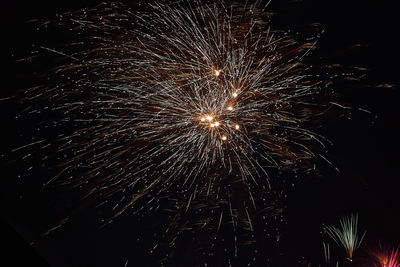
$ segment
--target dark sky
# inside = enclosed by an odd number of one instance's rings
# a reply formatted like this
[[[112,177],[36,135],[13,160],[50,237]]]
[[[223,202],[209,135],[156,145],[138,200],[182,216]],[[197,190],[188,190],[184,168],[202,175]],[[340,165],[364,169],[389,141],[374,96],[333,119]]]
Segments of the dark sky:
[[[282,14],[274,23],[288,26],[288,21],[299,25],[317,22],[325,25],[326,30],[319,43],[319,53],[329,56],[330,62],[369,68],[362,82],[366,84],[394,84],[391,88],[370,86],[342,88],[343,100],[356,108],[367,109],[373,113],[354,112],[347,118],[333,120],[323,125],[320,131],[335,144],[329,148],[329,156],[341,170],[340,174],[326,170],[326,179],[303,180],[290,190],[287,205],[288,222],[284,229],[290,244],[287,250],[313,257],[313,249],[321,244],[305,246],[305,240],[318,240],[322,222],[335,220],[343,214],[358,210],[363,228],[368,230],[367,244],[374,245],[378,239],[393,245],[400,241],[400,215],[399,202],[400,156],[399,103],[400,95],[398,85],[399,81],[398,22],[398,10],[391,1],[335,0],[316,0],[290,1],[272,0],[271,9]],[[99,234],[95,229],[89,233],[85,232],[89,225],[74,228],[74,234],[70,236],[65,232],[41,243],[38,253],[28,243],[41,226],[23,222],[24,218],[43,215],[53,207],[34,214],[29,208],[12,204],[18,193],[13,187],[7,188],[0,183],[2,218],[0,234],[3,245],[0,255],[0,264],[8,259],[16,264],[8,266],[45,266],[46,262],[63,266],[96,266],[101,263],[105,266],[123,266],[127,258],[132,265],[134,259],[129,258],[131,248],[135,250],[136,260],[140,261],[141,247],[130,246],[129,235],[141,229],[134,229],[127,217]],[[23,0],[2,3],[1,18],[3,52],[5,67],[1,98],[18,89],[20,83],[15,81],[20,71],[11,56],[29,50],[32,37],[24,21],[33,18],[52,17],[56,13],[93,5],[100,1],[32,1]],[[6,133],[0,145],[12,142],[10,134]],[[2,131],[6,132],[8,120],[6,112]],[[91,221],[82,216],[81,221]],[[17,257],[9,256],[16,251]],[[41,205],[40,201],[31,205]],[[109,253],[108,257],[99,256]]]

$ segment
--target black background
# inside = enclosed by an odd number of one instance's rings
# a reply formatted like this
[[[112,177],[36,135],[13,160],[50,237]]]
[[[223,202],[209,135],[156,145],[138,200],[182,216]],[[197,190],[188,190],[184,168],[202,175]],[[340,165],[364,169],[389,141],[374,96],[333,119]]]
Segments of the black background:
[[[303,255],[310,260],[322,258],[320,227],[325,222],[335,222],[339,216],[355,211],[359,212],[362,227],[368,231],[364,246],[375,248],[380,240],[383,244],[396,245],[400,239],[400,217],[398,180],[400,176],[400,140],[398,103],[400,94],[397,85],[399,81],[398,26],[398,12],[393,2],[387,1],[335,0],[319,1],[315,0],[293,1],[274,0],[269,9],[282,14],[272,23],[277,25],[321,23],[327,28],[319,43],[319,54],[328,55],[330,62],[369,68],[362,82],[366,84],[392,83],[392,87],[380,87],[366,86],[342,89],[342,98],[356,109],[360,107],[369,110],[372,114],[354,111],[350,116],[325,122],[320,131],[335,144],[329,148],[329,157],[341,171],[340,175],[326,170],[325,178],[301,179],[289,193],[286,212],[287,222],[282,228],[287,240],[287,255]],[[129,218],[123,218],[101,232],[95,229],[88,233],[90,219],[81,218],[80,222],[87,221],[87,225],[67,227],[60,236],[33,246],[28,245],[44,226],[25,221],[36,216],[46,216],[46,212],[55,211],[55,207],[44,207],[39,211],[31,210],[38,205],[53,205],[39,202],[26,206],[17,201],[20,193],[15,187],[6,187],[9,183],[1,183],[2,220],[0,234],[3,245],[0,255],[0,264],[10,260],[12,264],[7,266],[44,266],[48,264],[60,266],[122,266],[128,258],[130,266],[151,266],[145,251],[137,245],[133,245],[129,238],[142,229],[132,229]],[[14,56],[29,50],[33,36],[24,22],[32,18],[52,17],[57,13],[94,5],[100,1],[27,1],[2,2],[1,26],[3,62],[4,66],[1,98],[18,89],[21,84],[18,80],[21,71]],[[2,130],[4,135],[1,145],[11,142],[12,135],[7,131],[9,119],[2,108],[4,118]],[[291,266],[298,258],[282,262],[282,266]],[[3,172],[2,180],[13,179]],[[142,260],[148,264],[138,264]],[[70,237],[68,231],[74,232]]]

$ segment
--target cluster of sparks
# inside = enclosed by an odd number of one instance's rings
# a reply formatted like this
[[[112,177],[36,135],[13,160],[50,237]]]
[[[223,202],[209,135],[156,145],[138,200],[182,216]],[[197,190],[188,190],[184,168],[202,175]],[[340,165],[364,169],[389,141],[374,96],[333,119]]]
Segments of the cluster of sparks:
[[[40,46],[41,50],[58,54],[62,63],[52,69],[45,85],[32,88],[24,92],[24,101],[29,103],[28,114],[56,113],[58,119],[41,125],[63,130],[55,136],[39,138],[29,145],[38,149],[42,165],[48,166],[57,161],[58,173],[45,184],[67,184],[86,189],[85,197],[92,196],[100,197],[104,203],[112,203],[113,219],[129,209],[135,212],[161,209],[165,194],[175,201],[178,212],[192,212],[198,215],[208,210],[208,217],[191,223],[219,231],[225,221],[234,229],[235,250],[240,226],[248,232],[256,231],[257,226],[253,219],[259,215],[266,224],[271,216],[280,217],[280,209],[274,203],[270,175],[275,171],[313,170],[316,157],[326,160],[318,151],[323,146],[322,137],[312,131],[307,125],[327,108],[326,102],[319,101],[320,93],[325,90],[327,81],[310,74],[309,69],[302,64],[302,60],[315,45],[314,41],[302,43],[281,32],[273,32],[268,26],[268,15],[259,3],[226,5],[222,2],[180,1],[176,3],[151,2],[139,7],[140,11],[115,3],[109,4],[62,15],[54,25],[75,34],[76,40],[58,48]],[[55,159],[47,153],[56,147]],[[170,223],[167,231],[179,227]],[[231,201],[239,196],[245,199]],[[212,205],[203,204],[211,199]],[[46,27],[50,24],[46,22],[41,25]]]
[[[222,125],[221,122],[215,119],[213,114],[209,114],[201,116],[200,120],[201,122],[206,124],[208,127],[216,129],[221,125],[222,127],[224,126],[222,121]],[[232,112],[234,108],[234,104],[228,104],[226,108],[227,112]],[[241,129],[240,128],[239,124],[235,123],[227,126],[237,130]],[[238,97],[238,95],[237,91],[233,91],[231,95],[233,99]],[[222,139],[220,140],[226,141],[228,138],[226,134],[222,134],[220,138]],[[221,71],[215,69],[214,74],[217,78],[221,73]]]

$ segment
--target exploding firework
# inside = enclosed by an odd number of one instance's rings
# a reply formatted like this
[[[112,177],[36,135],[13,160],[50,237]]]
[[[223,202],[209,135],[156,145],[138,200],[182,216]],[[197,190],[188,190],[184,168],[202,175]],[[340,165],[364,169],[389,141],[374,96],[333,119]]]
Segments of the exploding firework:
[[[66,43],[55,48],[39,44],[39,54],[51,53],[56,65],[46,72],[44,83],[23,92],[21,103],[27,106],[22,114],[38,114],[43,120],[38,127],[43,133],[32,142],[14,150],[19,153],[29,162],[29,155],[34,155],[40,166],[48,167],[57,172],[44,185],[72,186],[78,188],[85,198],[95,198],[103,205],[110,205],[113,219],[130,209],[131,213],[165,210],[173,214],[166,228],[170,236],[167,247],[173,246],[177,237],[186,230],[189,221],[191,231],[210,231],[215,235],[227,224],[233,232],[234,255],[237,255],[238,236],[246,236],[246,242],[253,243],[256,223],[269,221],[268,234],[278,228],[269,218],[281,219],[280,190],[274,190],[273,184],[278,182],[275,174],[282,171],[312,171],[318,158],[328,161],[320,152],[324,145],[324,138],[313,131],[312,126],[329,108],[337,107],[326,92],[328,80],[304,62],[307,55],[315,46],[315,39],[294,39],[285,32],[272,30],[269,26],[269,15],[260,3],[227,5],[223,2],[180,1],[171,3],[153,2],[133,8],[118,3],[106,4],[59,16],[59,21],[39,23],[38,28],[53,27],[67,34]],[[350,258],[362,239],[358,240],[356,233],[357,216],[341,221],[343,231],[333,227],[327,228],[329,234],[348,250]]]
[[[399,253],[399,249],[398,248],[396,249],[392,249],[390,252],[389,250],[385,252],[378,253],[377,252],[376,257],[379,263],[375,266],[384,267],[400,267]]]
[[[333,226],[326,226],[326,231],[328,234],[337,244],[342,246],[346,251],[348,258],[351,262],[353,259],[354,250],[358,249],[364,237],[366,232],[359,236],[358,231],[358,214],[353,214],[348,217],[342,217],[340,220],[340,228]]]

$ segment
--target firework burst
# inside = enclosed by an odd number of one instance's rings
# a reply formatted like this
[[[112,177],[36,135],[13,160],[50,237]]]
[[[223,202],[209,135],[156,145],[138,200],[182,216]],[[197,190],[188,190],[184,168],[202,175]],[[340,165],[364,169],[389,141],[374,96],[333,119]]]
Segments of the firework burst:
[[[349,260],[352,261],[353,259],[354,250],[358,249],[364,237],[366,232],[359,236],[358,231],[358,214],[353,214],[348,217],[342,217],[340,220],[340,228],[333,226],[326,226],[326,231],[328,234],[337,244],[342,246],[346,251]]]
[[[111,192],[123,187],[136,191],[126,208],[153,190],[166,189],[176,182],[191,187],[210,173],[238,174],[246,184],[253,183],[271,189],[267,169],[308,168],[310,159],[317,157],[308,145],[320,141],[321,137],[304,126],[312,117],[312,103],[306,101],[320,94],[322,81],[313,79],[301,63],[301,58],[313,47],[312,43],[299,44],[291,38],[272,33],[265,24],[261,9],[254,6],[227,9],[222,3],[209,5],[184,1],[182,5],[149,4],[147,13],[139,14],[117,4],[65,15],[62,21],[71,23],[74,31],[82,35],[86,45],[94,48],[82,50],[82,43],[69,44],[74,53],[61,52],[70,62],[56,68],[48,84],[25,92],[25,98],[37,104],[30,107],[30,112],[42,113],[44,109],[56,110],[64,116],[54,123],[67,125],[74,129],[57,137],[58,153],[69,160],[62,163],[62,171],[47,183],[59,181],[82,184],[94,182],[93,192]],[[67,181],[63,178],[69,173],[80,173]],[[42,47],[53,52],[58,51]]]
[[[389,250],[385,252],[380,253],[376,253],[376,257],[379,263],[375,265],[378,267],[400,267],[399,253],[399,249],[398,248],[396,249],[392,249],[390,252]]]
[[[173,220],[166,227],[171,235],[169,246],[173,245],[178,235],[183,232],[189,219],[193,229],[207,229],[215,233],[228,223],[234,232],[235,256],[237,252],[237,235],[242,232],[254,239],[255,221],[266,221],[274,216],[279,222],[281,210],[277,202],[281,193],[271,191],[275,178],[270,178],[279,171],[311,171],[318,158],[326,160],[319,152],[324,146],[324,138],[313,132],[311,126],[326,110],[335,106],[325,92],[328,82],[323,76],[315,74],[315,69],[303,63],[305,57],[315,46],[315,38],[310,41],[296,40],[284,32],[270,30],[269,15],[260,3],[227,5],[223,2],[181,1],[168,3],[153,2],[133,8],[117,3],[107,4],[62,15],[57,22],[43,22],[37,28],[53,27],[68,34],[66,43],[55,48],[40,44],[40,54],[51,53],[55,64],[46,74],[45,83],[22,92],[22,104],[27,106],[22,114],[38,114],[42,118],[53,118],[40,122],[39,129],[46,132],[31,143],[13,150],[22,154],[28,149],[40,166],[48,166],[57,172],[44,186],[65,185],[80,188],[84,198],[93,197],[112,207],[112,220],[129,209],[134,213],[155,210],[173,210]],[[342,222],[343,233],[332,227],[327,229],[336,242],[342,242],[345,234],[353,234],[354,222],[352,218],[349,224]],[[361,241],[355,238],[351,244],[347,239],[343,244],[351,247],[349,258]],[[22,155],[28,162],[30,156]],[[271,223],[271,229],[278,229]]]

